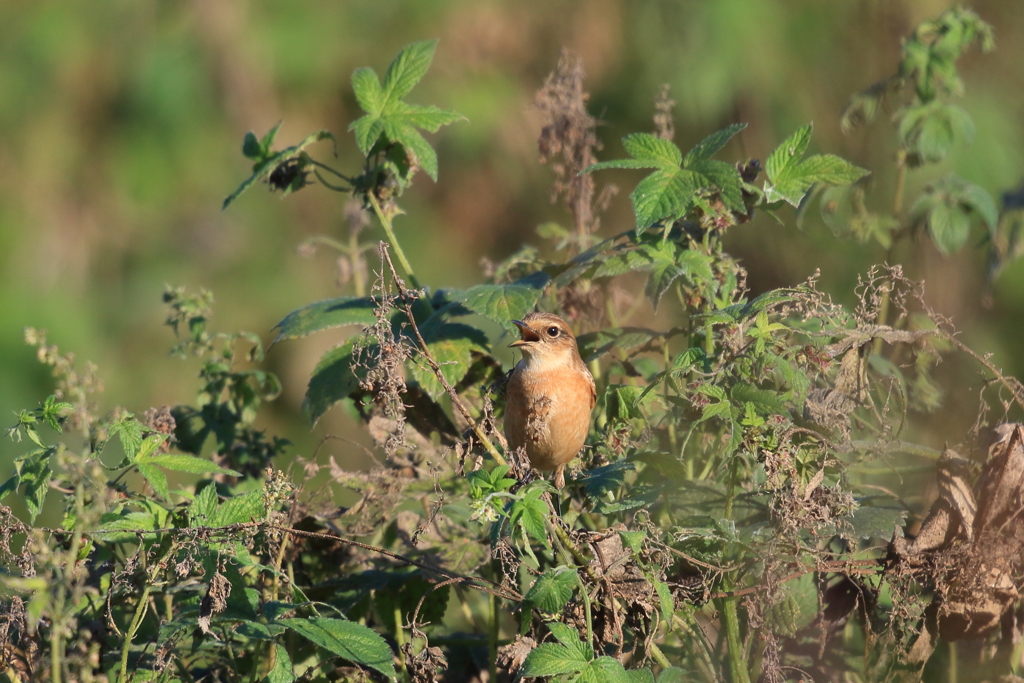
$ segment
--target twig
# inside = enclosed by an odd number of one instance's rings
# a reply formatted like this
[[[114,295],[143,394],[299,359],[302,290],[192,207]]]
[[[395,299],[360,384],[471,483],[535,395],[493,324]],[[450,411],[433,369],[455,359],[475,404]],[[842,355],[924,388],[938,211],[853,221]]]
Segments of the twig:
[[[471,414],[468,408],[444,375],[439,365],[433,357],[424,339],[414,318],[411,305],[411,301],[415,298],[398,275],[390,257],[386,242],[381,242],[379,251],[383,262],[387,263],[398,291],[409,323],[415,335],[421,353],[435,376],[441,384],[452,401],[453,405],[470,426],[475,435],[494,460],[500,465],[507,465],[506,461]]]

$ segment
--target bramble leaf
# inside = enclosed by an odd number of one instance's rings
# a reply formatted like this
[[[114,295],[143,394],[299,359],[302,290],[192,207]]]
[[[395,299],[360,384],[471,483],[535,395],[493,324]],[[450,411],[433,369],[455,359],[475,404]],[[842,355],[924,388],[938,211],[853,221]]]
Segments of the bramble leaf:
[[[636,217],[636,234],[641,234],[659,221],[671,222],[681,218],[694,206],[700,195],[719,193],[728,207],[734,210],[742,210],[741,178],[736,168],[726,163],[710,160],[735,134],[744,128],[746,124],[735,124],[707,137],[683,157],[678,147],[669,141],[647,133],[637,133],[623,137],[623,145],[632,158],[595,163],[586,169],[584,173],[611,168],[628,169],[651,168],[657,169],[641,181],[630,196]]]
[[[812,124],[809,123],[799,129],[770,154],[764,166],[768,177],[764,185],[765,199],[769,203],[783,200],[797,207],[813,183],[822,183],[832,185],[845,185],[853,183],[868,173],[868,171],[855,166],[835,155],[815,155],[801,161],[811,137]]]
[[[323,130],[310,134],[298,144],[284,149],[271,155],[268,149],[261,148],[265,141],[269,148],[281,124],[279,122],[262,140],[260,153],[262,158],[253,165],[253,172],[234,192],[225,199],[222,205],[222,210],[227,208],[231,203],[252,186],[255,182],[268,178],[279,165],[298,155],[308,146],[325,139],[334,140],[334,136],[329,131]],[[243,144],[243,154],[245,146]]]
[[[312,374],[303,403],[303,410],[311,424],[315,424],[326,411],[337,402],[347,397],[358,388],[360,379],[351,369],[353,340],[349,340],[325,353],[318,363]]]

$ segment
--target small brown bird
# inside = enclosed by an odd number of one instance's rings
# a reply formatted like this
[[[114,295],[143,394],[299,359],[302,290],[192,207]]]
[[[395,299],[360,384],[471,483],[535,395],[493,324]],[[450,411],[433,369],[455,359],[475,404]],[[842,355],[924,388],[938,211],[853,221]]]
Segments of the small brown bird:
[[[511,449],[523,447],[533,468],[542,471],[555,471],[554,483],[558,489],[564,486],[564,466],[576,456],[582,447],[588,432],[591,412],[596,402],[596,391],[593,377],[580,356],[576,340],[567,323],[556,315],[545,313],[531,313],[521,321],[511,321],[520,329],[521,339],[509,346],[521,349],[523,357],[513,370],[506,392],[505,432]]]

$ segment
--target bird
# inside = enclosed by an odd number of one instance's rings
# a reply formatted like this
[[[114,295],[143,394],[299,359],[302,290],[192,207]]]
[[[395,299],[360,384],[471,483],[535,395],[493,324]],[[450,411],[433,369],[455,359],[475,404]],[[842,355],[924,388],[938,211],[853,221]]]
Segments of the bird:
[[[566,321],[555,314],[536,312],[511,322],[520,330],[521,338],[509,345],[522,351],[522,358],[513,369],[507,385],[504,427],[510,450],[523,449],[532,467],[539,471],[554,471],[554,483],[557,489],[564,488],[564,468],[581,450],[589,430],[591,412],[596,402],[596,391],[594,379],[580,355],[575,337]]]

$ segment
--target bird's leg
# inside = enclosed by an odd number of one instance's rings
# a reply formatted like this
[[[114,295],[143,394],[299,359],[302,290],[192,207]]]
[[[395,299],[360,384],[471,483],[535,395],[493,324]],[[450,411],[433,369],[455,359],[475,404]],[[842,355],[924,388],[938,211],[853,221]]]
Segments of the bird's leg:
[[[559,465],[555,470],[553,482],[555,487],[560,490],[565,487],[564,465]]]

